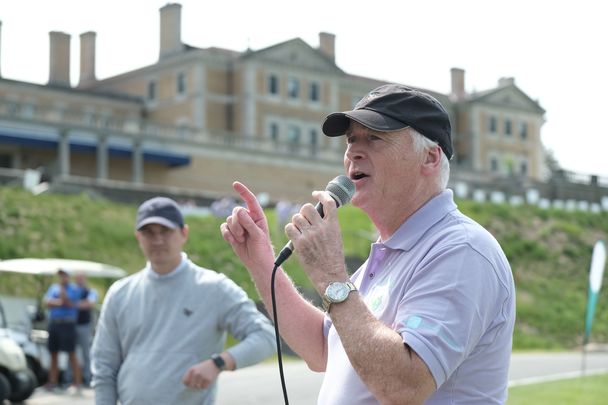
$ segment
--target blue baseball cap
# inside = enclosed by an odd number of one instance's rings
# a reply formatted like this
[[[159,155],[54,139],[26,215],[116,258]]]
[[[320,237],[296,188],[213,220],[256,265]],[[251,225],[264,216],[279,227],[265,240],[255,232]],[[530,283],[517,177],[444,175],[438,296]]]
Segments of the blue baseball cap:
[[[172,229],[184,227],[184,220],[180,209],[177,203],[172,199],[165,197],[155,197],[142,203],[138,209],[136,224],[136,230],[140,230],[144,226],[150,224],[159,224]]]

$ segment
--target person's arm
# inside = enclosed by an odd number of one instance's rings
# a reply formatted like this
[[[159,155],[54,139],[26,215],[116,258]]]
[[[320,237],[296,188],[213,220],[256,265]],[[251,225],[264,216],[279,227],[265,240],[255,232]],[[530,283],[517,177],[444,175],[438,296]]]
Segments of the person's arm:
[[[63,306],[63,300],[60,293],[57,293],[57,290],[62,287],[56,284],[54,284],[49,287],[43,301],[47,308],[55,308]]]
[[[408,348],[399,334],[374,317],[359,294],[353,291],[344,302],[330,305],[330,316],[351,364],[374,396],[382,403],[423,403],[436,388],[434,378],[426,365],[415,352]],[[292,240],[302,266],[319,294],[323,295],[328,284],[334,281],[348,281],[349,277],[345,266],[341,234],[337,217],[336,204],[327,192],[316,192],[312,194],[322,202],[325,213],[324,219],[320,216],[311,204],[306,204],[286,227],[287,236]]]
[[[83,310],[88,310],[92,309],[95,305],[97,301],[97,294],[95,290],[91,288],[90,288],[86,298],[82,299],[78,301],[78,309]]]
[[[246,209],[242,207],[236,207],[226,221],[220,227],[223,238],[230,243],[234,251],[248,270],[269,313],[272,317],[271,288],[270,284],[272,271],[274,266],[274,254],[270,239],[267,221],[262,209],[254,194],[246,186],[236,181],[233,186],[247,205]],[[326,339],[323,333],[323,313],[302,297],[284,271],[280,268],[276,272],[275,287],[278,321],[281,334],[291,349],[304,359],[312,370],[324,372],[326,363]]]
[[[115,315],[116,317],[112,288],[108,292],[104,301],[97,326],[91,351],[91,365],[93,377],[93,384],[95,391],[95,404],[100,405],[117,404],[117,375],[122,362],[122,353]]]
[[[245,291],[230,279],[226,278],[222,283],[226,311],[222,318],[222,326],[239,342],[228,349],[228,353],[235,362],[235,368],[243,368],[258,363],[276,352],[276,345],[274,329],[270,321],[256,307],[253,301],[249,299]]]
[[[212,359],[207,359],[194,365],[187,370],[182,379],[182,383],[187,387],[191,389],[205,389],[211,385],[218,377],[221,371],[226,370],[236,370],[236,363],[228,352],[225,351],[219,354],[224,364],[223,368],[220,370]]]
[[[254,303],[250,300],[245,292],[229,278],[225,278],[218,286],[221,296],[222,307],[226,309],[221,315],[221,327],[229,332],[238,342],[227,350],[219,354],[223,364],[221,370],[212,359],[206,359],[190,368],[184,376],[183,383],[190,388],[195,389],[207,388],[216,379],[220,372],[226,370],[230,371],[256,364],[276,352],[273,326],[265,316],[257,310]]]

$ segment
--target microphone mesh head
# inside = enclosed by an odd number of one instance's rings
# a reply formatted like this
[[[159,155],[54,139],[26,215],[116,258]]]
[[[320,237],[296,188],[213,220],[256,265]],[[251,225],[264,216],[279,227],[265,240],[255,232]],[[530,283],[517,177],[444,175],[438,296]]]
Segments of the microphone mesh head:
[[[332,197],[336,202],[337,207],[344,205],[349,203],[351,199],[355,192],[355,185],[346,175],[341,175],[336,177],[327,184],[326,190]]]

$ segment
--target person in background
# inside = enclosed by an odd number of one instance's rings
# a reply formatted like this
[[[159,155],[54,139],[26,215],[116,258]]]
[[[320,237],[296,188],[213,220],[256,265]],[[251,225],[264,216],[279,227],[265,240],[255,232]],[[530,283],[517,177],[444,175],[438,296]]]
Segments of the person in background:
[[[90,351],[93,334],[93,310],[98,299],[97,291],[89,286],[85,274],[78,272],[74,276],[74,280],[80,291],[80,298],[77,305],[78,311],[76,326],[76,353],[80,349],[82,363],[81,370],[84,387],[90,386],[91,379],[90,362]],[[70,381],[72,373],[72,368],[68,367],[65,379]]]
[[[176,202],[166,197],[156,197],[142,203],[138,210],[135,228],[135,236],[147,261],[146,267],[139,272],[114,283],[108,291],[103,303],[92,347],[92,369],[96,403],[100,405],[117,404],[213,404],[216,396],[218,375],[225,370],[233,370],[255,364],[275,352],[274,330],[268,319],[259,312],[244,290],[223,274],[198,266],[191,261],[183,250],[188,239],[189,229]],[[227,332],[239,342],[225,350]]]
[[[356,185],[351,203],[365,212],[378,230],[379,238],[372,246],[368,259],[351,277],[347,272],[335,202],[327,191],[316,191],[312,195],[323,204],[325,216],[321,217],[312,204],[305,204],[285,228],[304,270],[323,301],[324,312],[302,297],[285,272],[278,269],[275,282],[277,308],[280,331],[287,344],[305,360],[311,369],[325,372],[318,404],[505,404],[507,397],[508,372],[515,316],[515,288],[510,266],[500,246],[490,233],[459,211],[447,186],[449,175],[449,159],[453,156],[449,115],[438,101],[426,93],[400,85],[388,84],[374,89],[355,105],[354,110],[329,114],[322,126],[327,136],[346,136],[346,149],[344,159],[345,172]],[[267,308],[271,311],[270,280],[275,261],[266,218],[253,193],[243,184],[236,182],[232,185],[248,206],[237,207],[221,226],[222,235],[250,272]]]
[[[80,369],[75,351],[76,341],[76,325],[78,310],[78,303],[80,299],[80,290],[75,284],[71,283],[69,274],[64,270],[60,269],[57,273],[60,282],[50,286],[44,298],[44,302],[49,310],[48,325],[48,348],[51,358],[48,381],[44,387],[48,390],[54,390],[58,388],[59,375],[58,356],[58,352],[67,352],[69,357],[69,364],[73,371],[72,385],[69,390],[79,394],[82,381]]]

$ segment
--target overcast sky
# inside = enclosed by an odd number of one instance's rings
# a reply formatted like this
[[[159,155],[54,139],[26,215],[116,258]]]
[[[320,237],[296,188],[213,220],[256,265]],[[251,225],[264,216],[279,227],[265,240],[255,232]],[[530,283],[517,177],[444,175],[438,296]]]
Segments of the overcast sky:
[[[604,122],[608,117],[605,106],[608,95],[608,67],[607,54],[608,25],[602,1],[518,0],[503,1],[481,0],[409,0],[342,1],[236,0],[230,1],[182,0],[182,41],[190,45],[203,48],[213,46],[242,51],[249,47],[256,50],[298,37],[314,47],[318,47],[318,32],[329,32],[336,35],[336,64],[348,73],[407,84],[445,93],[450,92],[450,68],[455,67],[466,69],[466,91],[480,91],[495,87],[500,77],[514,77],[516,85],[546,110],[546,122],[541,131],[543,142],[565,169],[608,177],[608,131]],[[0,3],[1,36],[0,55],[0,72],[4,78],[45,84],[48,79],[49,31],[61,31],[72,35],[72,83],[77,84],[79,72],[79,34],[94,30],[97,34],[96,74],[100,79],[155,63],[159,52],[159,8],[168,3],[162,0],[4,0]]]

